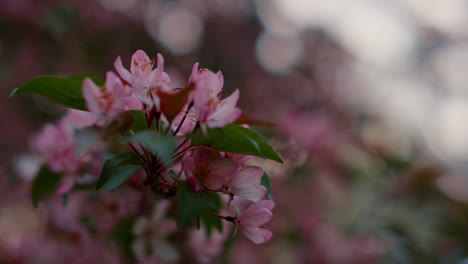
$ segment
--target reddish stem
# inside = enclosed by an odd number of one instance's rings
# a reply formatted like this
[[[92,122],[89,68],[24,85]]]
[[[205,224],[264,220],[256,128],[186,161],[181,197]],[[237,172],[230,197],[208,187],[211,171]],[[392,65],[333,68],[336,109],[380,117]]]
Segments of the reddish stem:
[[[176,129],[173,134],[173,136],[177,135],[177,134],[181,128],[183,123],[184,123],[185,120],[188,115],[189,112],[193,105],[193,102],[191,102],[188,106],[188,107],[181,121]]]

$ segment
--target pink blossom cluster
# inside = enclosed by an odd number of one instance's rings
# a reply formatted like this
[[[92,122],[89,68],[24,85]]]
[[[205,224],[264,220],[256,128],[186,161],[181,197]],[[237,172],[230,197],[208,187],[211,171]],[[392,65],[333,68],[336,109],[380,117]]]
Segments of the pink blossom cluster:
[[[98,167],[98,171],[101,164],[98,160],[94,159],[94,155],[99,155],[100,148],[98,143],[84,150],[79,151],[77,145],[78,143],[75,138],[75,130],[89,127],[97,121],[96,117],[90,113],[71,109],[55,124],[50,123],[45,125],[40,132],[35,138],[33,142],[33,148],[40,156],[50,169],[55,172],[65,174],[57,190],[58,193],[65,193],[71,190],[80,171],[84,168],[92,169]]]
[[[157,61],[150,59],[145,52],[138,50],[133,54],[129,71],[124,67],[119,56],[114,63],[116,73],[112,71],[107,72],[102,86],[90,78],[84,78],[82,86],[82,94],[89,112],[71,110],[56,124],[47,124],[36,138],[34,144],[35,150],[53,172],[65,174],[56,193],[72,193],[74,185],[87,175],[89,183],[98,180],[100,170],[104,171],[103,162],[104,156],[117,156],[115,145],[122,145],[122,141],[114,141],[115,137],[126,138],[136,134],[128,125],[129,119],[128,111],[138,111],[143,114],[147,131],[154,131],[175,138],[177,144],[170,163],[163,162],[158,155],[136,140],[124,141],[125,146],[134,156],[141,166],[126,183],[146,194],[147,190],[167,200],[155,207],[152,218],[146,213],[139,215],[133,230],[136,239],[132,249],[136,257],[143,262],[152,259],[158,254],[155,250],[162,247],[169,251],[170,246],[163,242],[165,236],[176,231],[175,222],[166,216],[172,211],[168,208],[185,206],[171,202],[178,197],[178,185],[187,184],[194,193],[211,193],[219,196],[223,204],[215,211],[200,212],[215,216],[238,229],[249,239],[258,245],[271,239],[273,233],[264,226],[272,219],[272,208],[276,205],[272,200],[263,200],[268,190],[260,183],[265,171],[262,168],[246,164],[253,156],[222,151],[209,146],[190,144],[191,134],[200,129],[205,135],[208,129],[220,128],[228,124],[241,120],[241,111],[236,105],[239,98],[239,90],[235,90],[231,95],[223,99],[220,96],[223,90],[224,80],[221,71],[215,73],[207,69],[199,69],[199,63],[195,64],[185,87],[174,87],[170,77],[164,70],[164,59],[161,54],[157,54]],[[197,231],[191,235],[194,241],[203,241],[200,245],[193,243],[187,244],[202,263],[214,257],[222,250],[219,246],[214,250],[203,249],[203,245],[218,244],[225,240],[230,229],[224,225],[223,234],[214,232],[210,237],[202,239]],[[98,132],[98,139],[84,150],[76,138],[76,130],[90,129]],[[130,124],[136,120],[130,118]],[[145,248],[151,248],[149,253]]]
[[[105,84],[101,89],[90,78],[84,79],[83,94],[89,110],[99,118],[102,124],[116,120],[125,111],[135,109],[159,112],[161,108],[161,94],[175,94],[184,88],[173,87],[170,77],[164,70],[164,57],[158,53],[156,68],[153,69],[155,61],[150,59],[144,51],[138,50],[133,54],[129,71],[125,69],[119,56],[114,63],[118,75],[112,72],[107,72]],[[228,97],[222,100],[219,97],[224,84],[223,76],[220,71],[216,73],[206,69],[199,69],[197,62],[193,68],[186,89],[192,89],[187,100],[191,118],[210,127],[221,127],[236,120],[241,114],[241,110],[235,106],[239,98],[239,91],[237,90]],[[180,111],[181,118],[186,112]]]

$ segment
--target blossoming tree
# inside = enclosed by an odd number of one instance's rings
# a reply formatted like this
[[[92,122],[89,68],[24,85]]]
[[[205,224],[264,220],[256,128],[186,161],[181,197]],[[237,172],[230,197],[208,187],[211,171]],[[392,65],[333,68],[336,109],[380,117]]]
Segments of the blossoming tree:
[[[150,59],[144,51],[138,50],[133,54],[129,71],[125,68],[119,56],[114,63],[116,72],[108,71],[103,82],[98,76],[80,75],[65,77],[41,76],[28,81],[12,92],[12,96],[23,93],[36,93],[68,108],[68,112],[55,124],[46,124],[34,140],[34,149],[41,157],[43,164],[31,185],[31,199],[35,207],[47,198],[62,195],[65,200],[77,190],[98,190],[113,191],[124,183],[144,192],[150,191],[156,199],[149,199],[154,206],[152,216],[134,214],[136,220],[133,225],[134,234],[138,237],[132,246],[135,259],[148,257],[137,248],[147,230],[153,229],[162,237],[179,229],[196,228],[205,230],[208,239],[217,239],[213,235],[225,238],[227,234],[240,230],[248,239],[257,244],[266,243],[273,234],[264,226],[272,217],[273,202],[267,173],[262,168],[246,163],[255,156],[281,162],[281,158],[262,136],[249,128],[249,124],[258,124],[245,116],[236,105],[239,98],[239,89],[224,99],[220,98],[224,83],[223,74],[200,68],[197,62],[185,87],[173,87],[170,76],[164,70],[164,59],[161,54],[157,54],[157,61]],[[82,132],[92,136],[85,144],[79,139]],[[149,244],[155,247],[159,243],[153,241]]]

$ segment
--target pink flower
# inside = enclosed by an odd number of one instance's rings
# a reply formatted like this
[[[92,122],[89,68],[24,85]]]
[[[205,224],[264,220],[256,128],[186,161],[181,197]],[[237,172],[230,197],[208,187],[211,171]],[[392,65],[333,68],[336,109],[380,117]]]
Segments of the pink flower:
[[[59,126],[51,124],[46,124],[40,133],[35,139],[33,143],[33,147],[41,156],[52,171],[57,172],[64,172],[70,174],[76,174],[81,166],[81,160],[75,152],[75,142],[71,132],[63,126]]]
[[[265,228],[264,224],[271,220],[273,215],[271,211],[275,205],[274,201],[268,200],[263,200],[255,203],[251,205],[246,209],[237,217],[236,221],[240,230],[245,236],[256,244],[261,244],[266,242],[270,240],[272,236],[272,232]]]
[[[185,156],[182,162],[182,166],[188,181],[194,190],[198,190],[201,188],[196,184],[199,182],[205,187],[210,190],[219,190],[224,186],[237,169],[238,165],[233,159],[223,158],[219,152],[205,147],[197,147],[190,154]]]
[[[192,73],[188,83],[194,87],[191,95],[197,115],[199,121],[213,128],[220,127],[233,122],[241,115],[241,110],[235,106],[239,98],[239,89],[235,90],[230,96],[222,100],[219,99],[219,94],[222,90],[224,82],[222,73],[220,71],[216,73],[205,69],[198,70],[198,63],[196,63],[192,69]]]
[[[230,193],[234,194],[251,201],[256,202],[260,200],[265,196],[267,189],[261,185],[261,178],[264,172],[261,168],[253,166],[241,167],[229,181],[227,185]]]
[[[102,89],[95,84],[90,78],[86,78],[83,83],[83,95],[86,101],[88,109],[97,116],[101,120],[97,123],[101,125],[103,124],[117,119],[122,112],[131,109],[135,106],[128,90],[124,85],[119,77],[114,72],[107,72],[105,84]]]
[[[343,135],[339,132],[342,130],[338,128],[331,118],[322,112],[315,112],[311,113],[294,110],[286,114],[281,118],[280,129],[287,135],[293,138],[298,143],[300,147],[308,151],[313,155],[319,158],[332,156],[336,156],[335,153],[339,148],[343,141]]]
[[[60,121],[60,125],[71,128],[76,129],[82,129],[88,127],[89,127],[95,124],[97,120],[96,116],[92,113],[84,111],[75,110],[73,109],[69,109],[65,115],[64,115]]]
[[[141,50],[138,50],[133,54],[130,69],[130,71],[124,68],[120,57],[118,57],[114,63],[114,67],[121,77],[123,79],[131,85],[135,94],[141,101],[147,105],[150,110],[154,104],[158,110],[160,106],[160,101],[156,91],[163,91],[168,93],[172,93],[171,82],[170,78],[167,73],[164,72],[164,59],[162,55],[158,53],[157,58],[157,67],[153,70],[154,61],[149,58],[145,52]]]

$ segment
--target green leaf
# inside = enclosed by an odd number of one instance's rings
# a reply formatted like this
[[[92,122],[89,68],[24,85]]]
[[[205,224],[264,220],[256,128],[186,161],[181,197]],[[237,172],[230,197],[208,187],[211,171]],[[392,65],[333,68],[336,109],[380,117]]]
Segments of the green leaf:
[[[274,200],[273,198],[271,186],[269,176],[265,171],[261,179],[261,185],[265,187],[267,189],[266,196],[268,200]]]
[[[206,191],[198,192],[194,191],[186,182],[178,180],[177,211],[177,224],[179,228],[186,226],[191,223],[197,223],[201,217],[208,234],[213,227],[221,231],[222,227],[221,219],[215,216],[212,216],[220,220],[218,221],[206,215],[210,215],[205,211],[218,212],[221,206],[220,196],[214,192],[204,192]]]
[[[124,219],[120,221],[110,233],[111,238],[116,244],[129,262],[133,256],[131,246],[135,238],[132,231],[135,223],[135,217],[130,217]]]
[[[144,130],[146,131],[139,132],[133,135],[127,137],[123,140],[130,141],[135,141],[137,142],[158,156],[165,165],[169,165],[171,163],[176,146],[177,139],[174,137],[154,131]]]
[[[34,208],[36,208],[39,202],[50,195],[55,192],[60,183],[63,174],[53,172],[44,164],[39,171],[32,184],[31,189],[31,197]]]
[[[205,227],[206,236],[208,237],[212,234],[212,229],[214,228],[218,230],[218,232],[222,232],[223,224],[222,220],[221,218],[202,211],[200,215],[201,220],[203,223]],[[215,205],[217,209],[212,208],[211,212],[218,213],[222,205],[221,198],[216,192],[209,192],[208,195],[210,196],[209,198]]]
[[[39,94],[58,104],[63,105],[63,106],[80,110],[87,110],[85,101],[82,94],[82,82],[84,78],[89,77],[96,81],[99,84],[103,83],[95,75],[75,75],[70,77],[42,76],[37,77],[25,82],[19,87],[13,90],[9,97],[22,93],[34,93]]]
[[[257,156],[259,157],[266,158],[282,163],[283,161],[273,148],[269,145],[267,141],[263,136],[252,130],[235,124],[229,124],[220,128],[207,128],[206,135],[200,130],[196,130],[192,135],[192,145],[206,145],[219,150],[234,153]]]
[[[103,188],[107,191],[110,191],[114,190],[127,181],[139,168],[139,166],[133,165],[123,165],[116,168],[108,181],[104,184]]]
[[[95,84],[99,86],[103,86],[104,85],[104,81],[98,76],[93,74],[75,74],[77,75],[72,75],[65,78],[76,80],[81,82],[86,78],[90,78]]]
[[[146,121],[144,112],[140,110],[129,110],[131,111],[127,111],[133,118],[133,123],[131,129],[131,130],[135,132],[139,132],[144,130],[147,129]]]
[[[117,156],[111,159],[107,159],[104,164],[102,169],[101,174],[96,184],[96,190],[98,190],[104,186],[106,190],[113,190],[119,186],[128,179],[138,167],[139,161],[132,153],[126,153]]]

